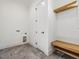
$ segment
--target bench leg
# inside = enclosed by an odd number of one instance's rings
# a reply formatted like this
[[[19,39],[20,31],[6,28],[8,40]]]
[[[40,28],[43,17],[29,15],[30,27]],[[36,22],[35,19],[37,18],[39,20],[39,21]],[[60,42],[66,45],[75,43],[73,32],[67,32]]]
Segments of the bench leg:
[[[65,54],[57,50],[55,50],[54,53],[55,54],[61,57],[65,56],[63,55]]]
[[[68,55],[64,54],[64,53],[57,50],[55,50],[54,53],[55,54],[61,57],[58,59],[61,59],[62,56],[62,58],[71,59],[77,59],[75,58],[74,58]]]

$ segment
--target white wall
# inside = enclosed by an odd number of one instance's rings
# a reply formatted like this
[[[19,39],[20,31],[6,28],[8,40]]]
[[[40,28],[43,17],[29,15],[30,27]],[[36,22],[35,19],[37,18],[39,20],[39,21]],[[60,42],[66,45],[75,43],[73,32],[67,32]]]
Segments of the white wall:
[[[78,12],[79,12],[78,8],[74,8],[69,10],[56,14],[56,19],[57,17],[56,22],[57,20],[57,26],[56,31],[57,39],[58,39],[69,42],[77,44],[79,44],[79,21]],[[66,2],[61,0],[62,2],[57,1],[59,0],[54,0],[57,2],[55,3],[59,3],[63,5],[63,4]],[[71,2],[68,0],[67,0],[67,2]],[[60,4],[55,4],[56,6]]]
[[[54,2],[56,1],[52,0],[48,0],[48,15],[49,25],[48,30],[49,28],[48,35],[49,39],[48,37],[49,42],[48,40],[49,44],[49,49],[48,47],[49,51],[49,56],[54,50],[52,46],[51,47],[51,42],[55,40],[56,35],[55,34],[56,30],[55,32],[56,24],[56,15],[53,11],[54,7]]]
[[[15,0],[17,1],[13,0],[0,0],[0,49],[1,49],[14,46],[18,45],[23,44],[22,40],[22,36],[23,36],[25,32],[28,32],[28,10],[26,5],[25,4],[24,0]],[[19,34],[17,31],[16,33],[16,30],[20,30]]]
[[[78,18],[79,20],[78,14],[79,16],[79,10],[78,12],[79,8],[75,8],[62,12],[57,14],[52,11],[54,9],[68,3],[72,1],[73,0],[65,0],[67,1],[63,0],[59,1],[61,0],[48,0],[49,4],[48,3],[48,8],[49,14],[48,12],[49,24],[49,40],[48,38],[49,42],[49,51],[48,49],[50,55],[51,53],[53,50],[53,49],[50,44],[51,42],[58,39],[61,40],[68,42],[75,43],[75,44],[79,44],[79,22]]]

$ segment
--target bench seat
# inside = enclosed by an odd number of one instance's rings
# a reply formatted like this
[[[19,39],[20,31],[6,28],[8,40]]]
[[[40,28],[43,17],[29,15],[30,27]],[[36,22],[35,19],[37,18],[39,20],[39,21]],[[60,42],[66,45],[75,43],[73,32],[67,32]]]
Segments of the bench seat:
[[[52,47],[53,45],[55,49],[69,55],[75,58],[79,59],[79,45],[74,44],[62,41],[58,40],[52,42]]]

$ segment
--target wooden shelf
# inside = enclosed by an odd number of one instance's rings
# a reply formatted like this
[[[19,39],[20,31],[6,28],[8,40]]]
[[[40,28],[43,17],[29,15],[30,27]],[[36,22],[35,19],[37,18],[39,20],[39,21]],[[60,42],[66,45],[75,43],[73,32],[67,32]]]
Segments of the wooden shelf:
[[[60,51],[75,58],[79,59],[79,45],[66,42],[58,40],[55,40],[57,41],[54,41],[51,43],[53,47],[54,46],[55,49]]]
[[[62,12],[66,10],[71,9],[77,7],[78,7],[77,1],[73,1],[73,2],[67,4],[58,8],[54,9],[54,12],[57,13]]]

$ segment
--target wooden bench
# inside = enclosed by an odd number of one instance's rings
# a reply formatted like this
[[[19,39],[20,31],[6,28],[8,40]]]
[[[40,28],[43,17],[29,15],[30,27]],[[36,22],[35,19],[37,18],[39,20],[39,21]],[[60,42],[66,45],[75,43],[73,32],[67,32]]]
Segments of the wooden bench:
[[[55,40],[57,41],[53,41],[52,43],[52,47],[53,45],[55,49],[66,54],[71,56],[77,59],[79,59],[79,45],[74,44],[65,42],[63,41]]]

